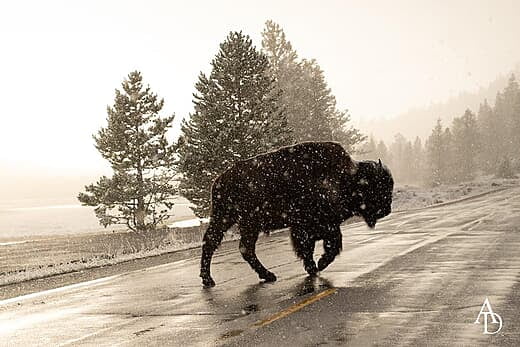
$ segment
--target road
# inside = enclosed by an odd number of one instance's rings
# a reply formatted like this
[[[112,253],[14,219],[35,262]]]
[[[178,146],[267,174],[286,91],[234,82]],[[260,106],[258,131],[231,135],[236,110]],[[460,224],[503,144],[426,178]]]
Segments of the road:
[[[259,258],[279,277],[276,283],[260,283],[236,249],[217,251],[213,264],[213,276],[218,286],[203,290],[198,277],[198,259],[189,259],[0,302],[0,345],[91,345],[146,346],[150,345],[197,346],[220,345],[310,346],[323,345],[399,345],[408,346],[431,345],[493,345],[520,346],[520,188],[516,187],[442,206],[390,214],[372,230],[360,223],[344,226],[344,250],[334,263],[315,279],[307,278],[300,263],[294,256],[286,233],[263,237],[257,246]],[[502,330],[494,335],[483,334],[484,324],[474,324],[487,296],[492,308],[503,320]],[[488,330],[493,332],[497,327],[490,320]]]

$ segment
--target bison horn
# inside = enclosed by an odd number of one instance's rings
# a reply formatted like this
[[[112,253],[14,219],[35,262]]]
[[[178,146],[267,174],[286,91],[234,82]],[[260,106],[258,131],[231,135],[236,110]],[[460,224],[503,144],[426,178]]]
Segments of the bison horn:
[[[382,165],[381,159],[379,159],[379,164],[380,168],[384,167]]]

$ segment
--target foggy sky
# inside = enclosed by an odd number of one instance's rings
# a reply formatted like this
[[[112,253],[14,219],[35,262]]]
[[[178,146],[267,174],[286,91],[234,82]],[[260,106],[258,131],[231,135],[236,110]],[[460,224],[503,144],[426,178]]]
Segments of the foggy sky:
[[[166,101],[163,115],[176,113],[177,123],[192,111],[192,95],[199,71],[208,72],[219,45],[231,30],[241,30],[252,37],[258,47],[265,21],[271,19],[281,25],[300,57],[317,59],[341,108],[348,108],[354,118],[392,117],[413,107],[444,100],[462,91],[472,91],[493,81],[498,75],[509,72],[520,59],[520,47],[518,43],[520,2],[516,1],[267,1],[92,1],[76,2],[46,1],[8,1],[0,5],[0,92],[1,98],[0,175],[11,175],[17,170],[52,173],[77,174],[107,173],[107,164],[95,149],[91,136],[106,124],[106,106],[113,103],[114,91],[129,72],[135,69],[142,71],[145,82]]]

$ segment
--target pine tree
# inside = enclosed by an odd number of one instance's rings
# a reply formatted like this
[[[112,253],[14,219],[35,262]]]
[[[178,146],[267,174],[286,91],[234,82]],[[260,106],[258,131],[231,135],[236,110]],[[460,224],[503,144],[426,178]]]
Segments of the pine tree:
[[[441,146],[444,159],[443,168],[441,172],[441,184],[448,184],[453,183],[457,181],[456,172],[457,174],[457,166],[458,164],[455,159],[454,152],[454,141],[452,133],[448,126],[444,131],[442,138],[442,144]]]
[[[345,111],[337,110],[336,100],[327,85],[323,72],[315,60],[306,60],[298,61],[298,56],[279,25],[271,21],[267,21],[266,26],[262,34],[262,46],[271,66],[269,70],[276,83],[277,88],[282,92],[279,101],[279,106],[286,110],[288,123],[293,131],[293,137],[295,142],[315,140],[331,140],[339,142],[349,151],[353,152],[356,145],[364,141],[365,137],[356,129],[348,125],[350,121],[350,115]]]
[[[494,126],[495,132],[493,135],[495,138],[493,142],[496,150],[495,155],[494,169],[498,166],[500,158],[509,156],[509,138],[510,140],[508,113],[508,103],[503,93],[498,92],[496,96],[494,109],[493,107],[494,121],[495,125]]]
[[[175,161],[175,148],[166,140],[166,132],[171,126],[174,116],[160,118],[159,115],[165,100],[159,100],[156,94],[152,93],[149,87],[143,87],[141,73],[134,70],[122,84],[122,91],[116,89],[114,106],[107,108],[107,119],[108,125],[93,136],[98,150],[105,159],[109,161],[114,172],[113,178],[101,177],[97,183],[86,186],[86,193],[80,193],[77,198],[83,205],[96,206],[95,212],[102,225],[124,224],[131,230],[141,232],[151,230],[170,216],[169,211],[173,205],[172,201],[175,190],[171,183]]]
[[[356,153],[358,145],[366,140],[366,136],[362,134],[359,130],[350,125],[351,118],[347,110],[341,111],[336,109],[330,123],[332,128],[332,136],[331,140],[340,143],[344,147],[347,152],[352,153]]]
[[[370,135],[369,140],[363,143],[360,147],[358,151],[359,157],[363,159],[373,159],[371,160],[377,159],[377,147],[376,142],[373,136],[374,135]]]
[[[292,142],[291,134],[284,110],[279,108],[278,100],[280,92],[276,88],[273,79],[267,72],[269,64],[266,56],[255,49],[250,38],[240,32],[231,32],[221,45],[218,53],[211,63],[213,69],[208,77],[201,73],[195,87],[197,92],[194,96],[194,112],[188,121],[182,123],[182,140],[179,145],[181,181],[180,193],[196,205],[195,212],[199,217],[209,215],[210,187],[212,182],[218,175],[235,162]]]
[[[300,104],[304,97],[298,81],[301,77],[302,73],[301,68],[297,60],[298,56],[291,44],[286,38],[285,34],[278,24],[268,20],[265,28],[262,34],[262,51],[267,57],[269,64],[268,72],[274,80],[275,89],[279,91],[280,95],[278,99],[278,107],[284,110],[287,117],[287,121],[293,132],[293,137],[295,142],[300,142],[304,135],[306,127],[304,123],[300,122],[301,112]]]
[[[503,115],[506,129],[505,144],[504,146],[506,151],[505,155],[509,158],[520,158],[519,154],[520,142],[520,91],[518,83],[514,74],[512,74],[509,79],[508,84],[504,90],[503,95]]]
[[[391,166],[391,163],[392,159],[387,147],[384,141],[380,140],[377,146],[376,150],[378,158],[379,158],[385,163],[387,163],[387,165]]]
[[[307,117],[304,119],[300,119],[300,123],[304,126],[302,135],[300,141],[321,140],[332,140],[332,120],[334,116],[336,101],[326,83],[323,72],[317,64],[315,60],[304,60],[301,62],[302,72],[299,84],[303,95],[303,100],[301,100],[299,114]]]
[[[514,74],[512,74],[503,92],[498,92],[496,97],[495,104],[493,108],[489,106],[486,99],[480,106],[477,122],[479,134],[481,137],[481,150],[478,157],[480,167],[487,173],[496,173],[500,166],[505,162],[511,159],[515,160],[520,164],[520,155],[518,149],[520,145],[520,89],[518,83]]]
[[[392,154],[392,173],[395,177],[395,180],[398,181],[403,182],[408,180],[408,174],[407,174],[409,166],[407,162],[409,153],[407,153],[407,140],[401,133],[397,133],[394,137],[394,141],[390,146],[390,151]]]
[[[421,139],[418,137],[416,137],[413,144],[411,162],[411,170],[412,182],[419,183],[423,181],[424,175],[424,156]]]
[[[426,147],[427,155],[428,167],[429,175],[428,180],[430,184],[435,185],[439,185],[443,183],[444,177],[444,172],[446,165],[446,159],[444,155],[444,138],[445,138],[442,125],[441,119],[439,118],[432,132],[427,141]]]
[[[511,161],[506,157],[504,158],[503,158],[496,171],[496,177],[501,178],[516,178],[516,175],[515,175],[511,166]]]
[[[473,178],[477,169],[477,164],[476,160],[479,149],[479,137],[477,127],[477,123],[475,115],[467,108],[463,116],[454,118],[452,127],[453,131],[453,151],[454,159],[457,164],[454,168],[454,178],[456,182],[469,180]]]
[[[488,105],[487,98],[480,106],[478,113],[477,122],[478,127],[481,138],[481,145],[478,157],[479,166],[483,169],[485,173],[490,173],[495,172],[498,162],[499,157],[497,156],[498,150],[498,141],[497,134],[499,133],[498,126],[495,115],[492,108]]]
[[[520,92],[518,92],[515,100],[512,106],[513,111],[512,116],[510,132],[511,144],[511,158],[514,158],[516,161],[516,166],[520,168],[520,107]]]
[[[284,32],[278,24],[268,19],[265,24],[266,25],[262,33],[262,50],[268,59],[270,65],[269,70],[272,75],[280,77],[275,82],[279,89],[288,89],[292,84],[291,80],[297,77],[298,74],[297,69],[297,53],[292,47],[291,43],[287,40]]]
[[[402,166],[402,181],[407,183],[414,182],[415,180],[413,169],[413,147],[411,141],[406,140],[403,149],[403,154],[401,166]]]

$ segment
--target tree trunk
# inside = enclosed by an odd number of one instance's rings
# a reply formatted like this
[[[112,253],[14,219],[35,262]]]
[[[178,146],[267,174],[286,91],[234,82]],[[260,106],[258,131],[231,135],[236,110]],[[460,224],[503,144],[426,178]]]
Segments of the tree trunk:
[[[140,196],[138,198],[138,204],[136,212],[135,210],[136,224],[136,229],[141,232],[146,230],[145,229],[145,216],[144,197]]]
[[[145,232],[145,217],[146,216],[145,209],[144,197],[143,186],[143,177],[142,170],[139,163],[137,170],[138,197],[137,209],[135,213],[136,221],[136,229],[140,232]]]

